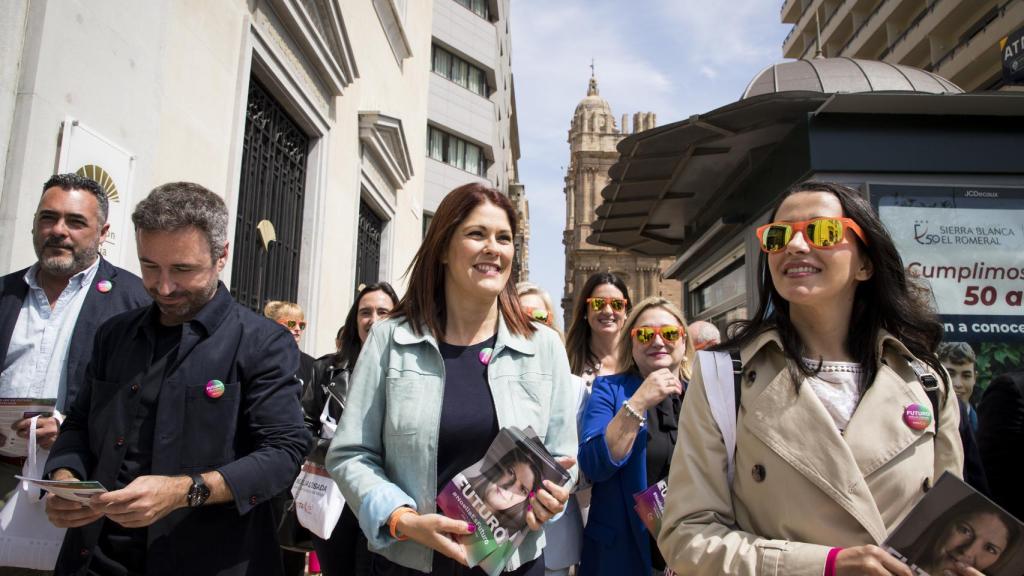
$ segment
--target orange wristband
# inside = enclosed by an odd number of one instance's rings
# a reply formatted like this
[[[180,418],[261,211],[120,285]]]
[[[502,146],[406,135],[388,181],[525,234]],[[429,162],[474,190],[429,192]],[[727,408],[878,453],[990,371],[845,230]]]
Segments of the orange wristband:
[[[404,541],[408,539],[408,537],[399,535],[397,531],[397,525],[400,518],[407,514],[414,514],[418,515],[417,511],[411,508],[402,506],[404,507],[397,508],[391,515],[388,522],[389,531],[392,537],[399,541]]]

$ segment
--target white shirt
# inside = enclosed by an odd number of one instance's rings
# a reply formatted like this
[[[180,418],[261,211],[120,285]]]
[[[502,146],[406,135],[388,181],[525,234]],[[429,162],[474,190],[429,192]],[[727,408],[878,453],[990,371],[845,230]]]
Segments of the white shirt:
[[[824,361],[817,375],[807,378],[806,380],[833,420],[840,431],[844,431],[853,415],[862,394],[862,381],[864,372],[859,363],[839,362],[832,362]],[[812,369],[817,368],[818,360],[803,358],[804,364]]]
[[[67,359],[70,342],[80,311],[98,268],[99,257],[90,267],[72,276],[52,308],[44,291],[37,281],[38,263],[32,266],[25,274],[24,279],[29,288],[21,308],[10,342],[0,377],[0,398],[57,399],[57,409],[62,409],[66,395]]]

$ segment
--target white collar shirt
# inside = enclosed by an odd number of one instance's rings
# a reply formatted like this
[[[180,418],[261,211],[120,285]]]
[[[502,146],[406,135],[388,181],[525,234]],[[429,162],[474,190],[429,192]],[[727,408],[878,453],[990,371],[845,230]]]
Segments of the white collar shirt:
[[[34,265],[26,272],[24,279],[29,288],[19,314],[10,342],[0,377],[0,398],[55,399],[57,408],[62,409],[66,396],[67,360],[70,343],[79,313],[98,269],[99,261],[98,257],[90,267],[72,276],[52,308],[44,291],[37,281],[38,263]]]

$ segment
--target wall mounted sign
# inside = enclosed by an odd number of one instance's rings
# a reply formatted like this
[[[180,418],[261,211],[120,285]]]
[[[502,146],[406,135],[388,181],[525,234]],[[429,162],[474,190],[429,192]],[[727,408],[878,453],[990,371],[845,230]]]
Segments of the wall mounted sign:
[[[73,172],[96,180],[107,193],[109,207],[108,218],[110,229],[107,239],[99,248],[103,256],[116,264],[123,265],[123,243],[131,241],[130,212],[131,189],[135,164],[135,157],[98,133],[69,116],[63,123],[59,148],[58,172],[63,173]]]
[[[1001,55],[1003,76],[1005,82],[1012,84],[1024,82],[1024,26],[1000,40],[999,45]]]

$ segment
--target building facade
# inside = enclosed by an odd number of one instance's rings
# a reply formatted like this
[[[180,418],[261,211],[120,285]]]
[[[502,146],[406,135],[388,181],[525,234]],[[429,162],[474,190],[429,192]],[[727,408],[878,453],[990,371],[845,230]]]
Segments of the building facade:
[[[621,277],[628,286],[632,300],[636,302],[649,296],[658,295],[680,304],[681,288],[679,281],[665,279],[661,273],[671,263],[671,259],[652,258],[591,243],[588,239],[591,235],[593,223],[597,217],[595,210],[602,203],[601,192],[609,182],[608,169],[620,158],[615,146],[630,133],[628,126],[629,114],[622,114],[621,128],[617,125],[610,106],[599,94],[597,79],[591,76],[586,97],[581,100],[574,113],[568,135],[570,158],[565,178],[566,226],[562,236],[565,249],[565,283],[562,301],[565,326],[569,326],[575,298],[582,297],[578,292],[591,274],[601,271],[610,271]],[[632,116],[632,133],[655,128],[656,118],[653,112],[638,112]]]
[[[998,42],[1024,25],[1024,1],[1018,0],[784,0],[781,10],[781,22],[794,25],[782,46],[783,57],[808,59],[816,55],[820,36],[820,52],[825,57],[847,57],[906,65],[935,73],[968,91],[1000,89],[1004,87],[1001,50]]]
[[[440,197],[428,191],[431,125],[427,117],[438,93],[469,90],[433,73],[435,39],[440,35],[452,44],[486,42],[477,36],[489,31],[493,49],[491,86],[509,86],[505,92],[488,92],[487,108],[454,101],[446,110],[445,127],[469,125],[493,147],[482,174],[507,193],[518,150],[509,70],[508,2],[477,0],[352,0],[229,0],[210,2],[100,0],[96,1],[13,0],[0,5],[0,173],[0,273],[18,269],[35,260],[29,232],[42,184],[51,173],[78,171],[103,181],[111,198],[111,239],[102,249],[110,260],[133,271],[138,269],[130,217],[133,208],[154,186],[177,179],[197,182],[224,196],[231,216],[229,263],[221,278],[240,302],[257,310],[268,299],[294,300],[305,308],[310,328],[301,347],[314,355],[333,351],[333,342],[359,283],[388,280],[402,293],[401,278],[421,242],[423,229]],[[476,26],[469,30],[452,25],[471,20]]]
[[[526,239],[529,235],[525,191],[518,178],[519,147],[511,61],[511,38],[509,20],[510,0],[447,0],[434,2],[431,44],[431,77],[429,81],[426,176],[424,202],[425,218],[429,220],[443,197],[454,188],[470,182],[482,182],[510,196],[520,215],[520,230],[517,236],[516,271],[514,281],[527,279]]]

